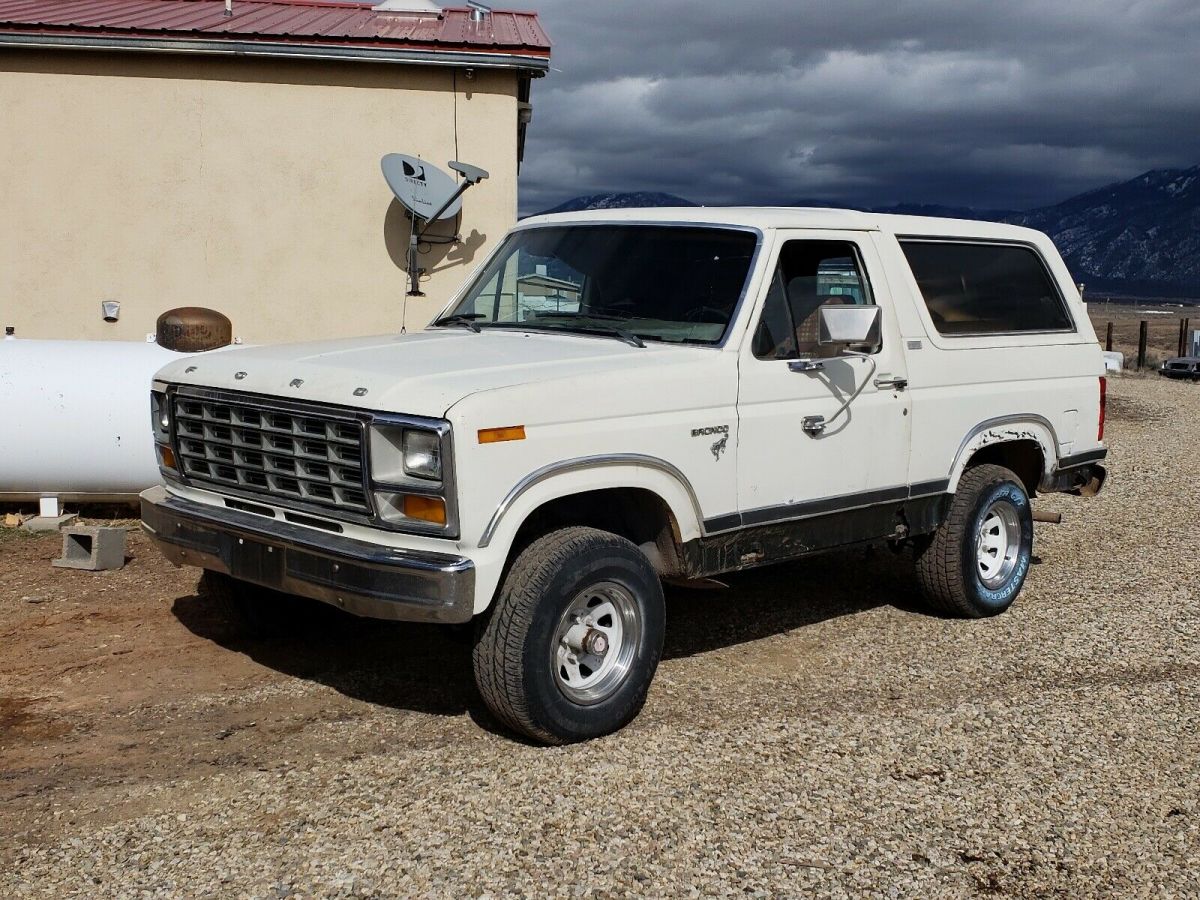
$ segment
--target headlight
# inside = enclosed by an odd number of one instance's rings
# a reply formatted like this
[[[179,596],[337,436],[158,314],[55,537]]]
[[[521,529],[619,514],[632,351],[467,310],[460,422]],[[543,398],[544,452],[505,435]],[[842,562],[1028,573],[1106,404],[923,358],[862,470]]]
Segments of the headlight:
[[[178,472],[178,466],[173,450],[170,445],[171,437],[171,419],[170,398],[166,392],[154,389],[151,393],[151,422],[160,469],[166,472],[174,473]]]
[[[152,428],[157,439],[161,441],[169,440],[171,422],[169,405],[167,396],[164,392],[152,391],[151,396]]]
[[[446,537],[458,537],[458,525],[453,466],[452,441],[448,422],[388,415],[373,419],[369,429],[369,477],[377,520],[397,530]]]
[[[377,423],[370,430],[371,477],[375,483],[397,485],[412,484],[414,480],[421,482],[436,482],[443,479],[443,435],[436,430],[404,424]]]
[[[423,431],[405,430],[403,444],[403,466],[406,474],[418,477],[437,480],[441,478],[442,469],[440,444],[441,440],[439,434]]]

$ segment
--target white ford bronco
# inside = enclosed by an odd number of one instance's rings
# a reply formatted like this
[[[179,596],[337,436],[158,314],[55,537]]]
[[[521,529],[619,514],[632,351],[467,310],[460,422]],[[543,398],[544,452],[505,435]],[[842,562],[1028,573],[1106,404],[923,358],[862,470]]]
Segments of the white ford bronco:
[[[160,371],[152,390],[152,419],[164,484],[142,494],[143,525],[170,561],[206,568],[203,588],[258,626],[285,619],[308,597],[369,618],[475,624],[474,670],[481,696],[502,723],[540,742],[559,743],[593,738],[628,724],[643,705],[665,639],[663,580],[695,580],[847,546],[880,543],[912,548],[919,585],[935,610],[955,616],[991,617],[1012,605],[1029,571],[1033,536],[1030,498],[1038,492],[1096,493],[1103,483],[1104,365],[1085,307],[1054,245],[1044,234],[1014,226],[818,209],[669,209],[549,215],[520,222],[433,323],[421,333],[248,349],[182,360]]]

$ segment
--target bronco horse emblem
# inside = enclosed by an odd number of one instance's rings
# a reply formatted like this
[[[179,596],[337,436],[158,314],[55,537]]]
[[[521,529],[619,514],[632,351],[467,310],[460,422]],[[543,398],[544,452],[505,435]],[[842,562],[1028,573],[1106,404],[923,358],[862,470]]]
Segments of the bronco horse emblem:
[[[713,444],[710,449],[716,461],[720,460],[721,455],[727,448],[728,435],[726,435]]]

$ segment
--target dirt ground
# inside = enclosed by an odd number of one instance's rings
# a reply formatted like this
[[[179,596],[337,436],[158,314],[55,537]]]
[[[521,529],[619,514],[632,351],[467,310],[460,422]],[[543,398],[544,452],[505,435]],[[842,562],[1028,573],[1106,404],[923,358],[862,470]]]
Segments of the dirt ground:
[[[1037,564],[1015,609],[992,621],[959,623],[922,612],[900,557],[860,551],[742,575],[727,591],[671,591],[666,654],[644,713],[623,733],[587,745],[546,750],[521,743],[497,730],[474,693],[467,633],[431,626],[345,621],[288,639],[244,641],[197,594],[197,573],[169,566],[136,530],[129,533],[128,564],[118,572],[90,573],[51,568],[62,540],[0,533],[0,896],[345,896],[819,894],[837,896],[1090,895],[1197,895],[1200,883],[1200,622],[1194,533],[1200,494],[1200,387],[1128,377],[1111,382],[1111,486],[1094,502],[1059,496],[1038,502],[1067,515],[1063,526],[1038,525]]]
[[[38,799],[64,791],[99,790],[145,780],[164,781],[255,764],[271,765],[288,754],[353,755],[368,749],[304,734],[315,724],[352,721],[371,706],[402,708],[442,717],[466,714],[471,691],[469,646],[463,633],[429,626],[397,625],[337,618],[334,631],[269,641],[239,641],[235,629],[197,595],[197,569],[178,569],[165,562],[140,531],[130,528],[126,567],[116,571],[84,573],[50,567],[61,550],[61,537],[8,536],[1,544],[0,594],[0,640],[5,648],[0,662],[1,800],[0,824],[22,804],[36,809]],[[334,690],[307,696],[288,691],[289,685],[308,680],[327,683]],[[100,812],[99,822],[131,811],[120,803]]]

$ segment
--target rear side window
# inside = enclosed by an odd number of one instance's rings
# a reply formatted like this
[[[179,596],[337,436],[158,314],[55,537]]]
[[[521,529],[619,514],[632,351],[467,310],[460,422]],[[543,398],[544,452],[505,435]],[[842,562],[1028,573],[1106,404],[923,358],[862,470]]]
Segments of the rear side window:
[[[970,335],[1073,330],[1074,326],[1061,296],[1041,257],[1031,248],[1013,244],[957,243],[908,239],[901,244],[936,328],[942,335]]]

